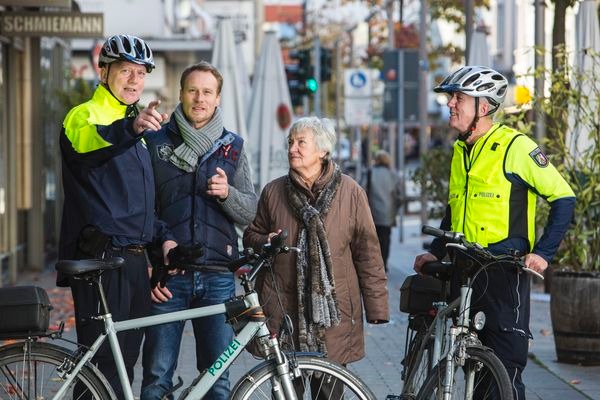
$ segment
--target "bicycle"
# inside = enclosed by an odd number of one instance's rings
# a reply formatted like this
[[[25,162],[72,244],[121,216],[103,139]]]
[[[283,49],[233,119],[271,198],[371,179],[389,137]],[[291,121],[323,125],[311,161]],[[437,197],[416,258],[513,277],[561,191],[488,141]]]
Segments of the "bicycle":
[[[58,261],[56,269],[68,275],[92,282],[99,295],[102,313],[96,318],[103,320],[105,330],[89,348],[78,345],[75,352],[47,341],[66,340],[62,338],[63,325],[56,331],[50,331],[36,335],[20,334],[11,335],[25,340],[0,348],[0,391],[10,399],[72,399],[76,385],[78,395],[82,387],[86,399],[115,399],[114,392],[102,374],[90,361],[102,343],[108,338],[126,400],[134,399],[116,336],[117,332],[166,323],[225,313],[235,332],[234,339],[211,367],[201,373],[180,395],[179,399],[201,399],[248,345],[254,340],[264,361],[242,376],[231,391],[231,399],[273,398],[277,399],[320,398],[335,386],[335,393],[341,393],[341,398],[353,398],[365,400],[374,400],[375,396],[361,380],[347,369],[317,353],[286,352],[281,349],[279,335],[270,333],[266,326],[266,318],[259,303],[258,296],[253,289],[253,280],[263,267],[271,268],[277,254],[298,250],[284,245],[285,234],[280,234],[263,247],[259,255],[247,248],[243,257],[229,264],[232,272],[243,266],[248,269],[239,276],[245,293],[221,304],[122,321],[113,321],[110,313],[99,277],[102,271],[122,267],[123,258],[100,260]]]
[[[401,311],[410,312],[403,373],[404,386],[399,399],[479,399],[492,399],[513,400],[513,394],[510,379],[502,363],[492,350],[482,345],[476,333],[484,327],[485,315],[480,310],[470,319],[472,284],[479,274],[487,268],[507,266],[540,276],[541,275],[525,267],[517,252],[504,255],[494,255],[477,243],[468,242],[461,233],[445,231],[424,225],[421,232],[447,240],[446,246],[452,249],[450,262],[437,261],[424,264],[420,272],[426,276],[412,275],[426,281],[432,277],[438,279],[426,283],[430,288],[429,300],[421,299],[413,300],[412,310],[402,309],[403,302],[409,302],[411,292],[401,293]],[[460,295],[448,304],[448,283],[456,273],[460,284]],[[469,262],[458,262],[457,257]]]

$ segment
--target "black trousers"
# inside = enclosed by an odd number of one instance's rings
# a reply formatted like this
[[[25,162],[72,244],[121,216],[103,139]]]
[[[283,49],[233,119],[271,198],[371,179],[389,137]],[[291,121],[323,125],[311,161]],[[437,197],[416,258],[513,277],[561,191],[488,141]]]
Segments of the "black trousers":
[[[522,373],[526,365],[527,361],[529,341],[528,337],[517,333],[511,333],[490,329],[485,329],[477,334],[484,345],[490,347],[502,362],[506,369],[510,379],[513,392],[513,396],[514,400],[525,400],[525,386],[522,380]]]
[[[118,321],[150,315],[150,305],[151,307],[150,288],[146,258],[144,252],[132,253],[126,249],[108,249],[106,257],[119,256],[125,258],[125,265],[119,269],[104,271],[100,278],[104,289],[109,308],[114,321]],[[104,330],[103,322],[91,318],[100,314],[100,304],[96,289],[86,281],[71,279],[71,288],[74,302],[77,336],[78,342],[89,347]],[[134,377],[134,367],[139,356],[141,343],[143,338],[143,329],[118,332],[118,339],[123,356],[130,383]],[[117,371],[108,341],[106,340],[94,357],[92,361],[106,377],[114,390],[117,398],[124,398]]]
[[[391,227],[389,226],[376,225],[376,231],[379,241],[382,256],[386,273],[388,269],[387,266],[387,261],[389,256],[390,242]]]

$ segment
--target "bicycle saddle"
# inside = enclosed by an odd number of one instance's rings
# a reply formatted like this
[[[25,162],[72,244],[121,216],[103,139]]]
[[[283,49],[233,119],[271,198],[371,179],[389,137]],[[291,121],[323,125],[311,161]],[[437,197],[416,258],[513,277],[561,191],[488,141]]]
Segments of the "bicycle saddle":
[[[432,261],[426,263],[422,266],[420,271],[422,274],[431,276],[443,281],[448,281],[451,279],[453,266],[451,263],[436,261]]]
[[[121,257],[113,257],[106,259],[95,259],[73,260],[61,260],[56,263],[55,267],[57,271],[69,276],[83,275],[102,271],[115,269],[119,268],[125,264],[125,260]]]

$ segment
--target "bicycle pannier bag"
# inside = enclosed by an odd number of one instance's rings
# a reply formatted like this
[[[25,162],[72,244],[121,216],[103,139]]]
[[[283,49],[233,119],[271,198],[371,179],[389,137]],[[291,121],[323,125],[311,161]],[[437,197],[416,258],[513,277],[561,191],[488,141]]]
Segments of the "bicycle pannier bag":
[[[430,310],[433,302],[439,301],[443,300],[442,291],[442,281],[430,276],[414,274],[407,277],[403,283],[400,290],[400,311],[406,313],[413,314],[424,313]]]
[[[52,308],[47,294],[43,288],[31,286],[19,286],[15,287],[0,288],[0,336],[5,337],[9,334],[22,333],[41,333],[46,331],[49,326],[49,313]]]

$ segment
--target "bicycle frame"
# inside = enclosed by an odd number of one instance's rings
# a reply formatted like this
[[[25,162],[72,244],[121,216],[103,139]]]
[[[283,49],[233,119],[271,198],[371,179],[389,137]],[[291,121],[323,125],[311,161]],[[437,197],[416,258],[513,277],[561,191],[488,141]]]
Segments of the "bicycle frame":
[[[454,361],[453,356],[455,352],[455,340],[459,333],[464,333],[468,331],[470,316],[470,306],[472,290],[469,283],[465,285],[461,286],[461,294],[449,304],[445,302],[436,302],[433,305],[437,312],[427,332],[427,337],[434,337],[434,342],[432,360],[432,366],[437,365],[442,359],[446,358],[450,366],[446,372],[452,375],[453,371],[452,365]],[[450,332],[449,337],[445,338],[447,329],[446,322],[450,317],[450,315],[455,309],[459,309],[459,317],[456,326],[450,328]],[[412,387],[412,383],[418,370],[414,369],[406,380],[403,393],[415,391]],[[419,357],[422,357],[426,345],[426,341],[422,341],[419,351]],[[446,382],[452,382],[452,379],[447,379]],[[442,349],[446,350],[442,355]],[[443,346],[444,342],[447,345]]]
[[[102,333],[80,359],[72,371],[68,372],[66,380],[58,392],[54,395],[53,400],[60,400],[86,362],[90,361],[104,342],[108,338],[126,400],[134,400],[132,388],[127,375],[123,358],[116,334],[119,332],[162,324],[222,314],[226,313],[226,303],[221,304],[174,312],[122,321],[113,321],[111,314],[102,315],[97,318],[103,319],[106,333]],[[191,386],[192,390],[186,395],[185,399],[193,399],[202,398],[210,389],[217,380],[241,353],[246,346],[256,337],[269,337],[270,333],[266,326],[266,322],[248,321],[246,325],[235,337],[226,349],[202,375],[200,379],[195,381]],[[247,307],[259,306],[258,294],[254,293],[246,293],[243,297]],[[282,383],[284,392],[288,398],[295,398],[295,393],[290,379],[283,379]],[[286,358],[282,353],[282,358],[276,361],[284,363]]]

